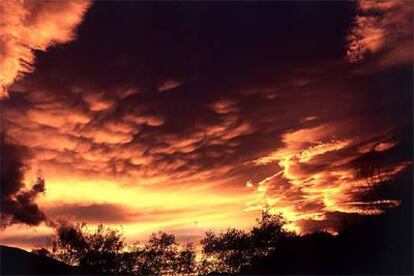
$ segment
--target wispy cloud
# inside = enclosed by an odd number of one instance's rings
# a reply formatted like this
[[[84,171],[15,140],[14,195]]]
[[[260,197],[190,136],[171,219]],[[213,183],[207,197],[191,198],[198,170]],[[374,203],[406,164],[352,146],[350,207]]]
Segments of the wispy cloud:
[[[269,154],[252,161],[255,166],[263,166],[271,163],[275,168],[273,174],[255,182],[249,181],[248,186],[256,195],[256,199],[248,204],[248,210],[268,208],[275,212],[280,212],[290,221],[297,231],[305,232],[323,229],[337,231],[340,226],[335,221],[334,216],[344,217],[348,214],[357,214],[362,215],[380,213],[384,211],[384,207],[393,207],[399,204],[397,200],[374,200],[361,203],[357,197],[367,189],[365,180],[357,174],[358,166],[374,166],[372,159],[369,163],[357,162],[365,158],[366,154],[377,153],[375,160],[379,160],[383,154],[387,154],[397,144],[388,142],[389,137],[381,135],[379,140],[376,133],[371,131],[362,136],[354,134],[355,129],[347,129],[343,127],[348,123],[338,121],[334,123],[296,130],[283,134],[282,139],[284,146]],[[409,163],[405,160],[392,159],[391,163],[378,165],[385,173],[382,179],[376,178],[371,181],[370,185],[376,185],[406,168]],[[362,148],[366,147],[367,151],[361,152]]]
[[[379,59],[378,64],[380,68],[392,66],[398,64],[409,64],[413,62],[413,50],[412,46],[413,28],[413,18],[414,6],[411,1],[397,1],[387,0],[383,1],[373,0],[360,0],[357,4],[357,14],[354,20],[354,24],[348,36],[348,43],[347,56],[350,62],[361,62],[371,57]]]

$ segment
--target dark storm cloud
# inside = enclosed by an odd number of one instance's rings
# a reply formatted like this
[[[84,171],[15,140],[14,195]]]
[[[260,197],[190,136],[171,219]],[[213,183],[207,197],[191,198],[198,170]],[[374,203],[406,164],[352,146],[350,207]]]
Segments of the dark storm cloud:
[[[285,68],[320,58],[341,57],[344,53],[343,44],[348,26],[351,21],[352,3],[328,3],[317,6],[311,4],[301,5],[294,3],[242,3],[237,5],[229,3],[152,3],[129,2],[118,5],[107,3],[96,3],[87,15],[79,31],[79,39],[65,47],[66,55],[64,59],[54,49],[46,55],[41,56],[38,66],[39,70],[47,70],[54,81],[72,84],[86,82],[95,88],[119,89],[120,85],[138,87],[147,91],[153,90],[170,79],[184,82],[205,81],[211,84],[218,81],[225,86],[243,77],[254,78],[273,79],[274,71],[283,72]],[[318,42],[329,36],[329,45]],[[103,22],[112,21],[106,28],[101,28]],[[210,95],[204,94],[192,97],[206,98]],[[259,69],[252,74],[252,67]],[[328,24],[334,19],[337,24]],[[286,51],[295,55],[286,55]],[[67,78],[68,72],[71,77]]]
[[[297,222],[300,227],[302,227],[303,232],[308,233],[319,231],[322,229],[325,229],[334,233],[338,233],[342,228],[348,224],[356,223],[364,219],[365,216],[357,213],[353,213],[331,212],[327,212],[325,219],[321,220],[302,220]]]
[[[44,209],[49,218],[59,222],[60,219],[78,222],[97,223],[114,224],[143,223],[157,221],[162,221],[173,215],[184,214],[189,211],[197,211],[195,210],[181,209],[177,208],[171,209],[143,209],[137,208],[135,209],[124,205],[108,203],[95,203],[91,204],[69,204],[51,205]]]
[[[36,125],[35,136],[38,148],[49,148],[41,142],[54,127],[58,133],[53,150],[75,150],[75,143],[80,144],[79,133],[86,142],[98,156],[114,150],[116,146],[145,152],[143,157],[136,156],[132,162],[115,162],[114,157],[106,157],[114,161],[108,170],[124,172],[129,168],[142,167],[142,163],[155,162],[174,171],[191,168],[195,170],[217,167],[232,163],[235,156],[250,155],[242,140],[254,137],[255,151],[266,148],[270,137],[274,137],[297,120],[284,112],[289,106],[275,109],[275,104],[280,105],[290,101],[291,96],[286,97],[285,87],[300,87],[312,82],[322,69],[312,65],[313,70],[298,70],[299,64],[313,64],[317,58],[340,59],[344,52],[342,45],[352,10],[352,4],[327,4],[317,8],[311,5],[270,3],[233,5],[229,3],[163,3],[147,4],[133,2],[113,6],[108,3],[96,3],[87,15],[84,24],[80,27],[78,40],[64,47],[65,56],[57,49],[40,56],[36,73],[27,79],[33,90],[26,98],[34,108],[24,112]],[[158,87],[175,80],[177,86],[158,94]],[[334,17],[332,11],[348,11],[335,16],[337,25],[326,24]],[[233,107],[217,109],[221,103],[235,101]],[[250,136],[256,129],[255,125],[260,126],[264,135]],[[106,28],[97,28],[109,19],[115,23]],[[329,36],[329,45],[316,43]],[[290,70],[294,76],[290,81],[284,80]],[[178,143],[182,137],[188,137],[188,142]],[[184,164],[175,163],[176,159],[183,160]],[[274,121],[276,111],[280,120]],[[316,15],[321,21],[312,20]],[[68,156],[68,162],[76,161]],[[108,44],[108,37],[114,42]],[[305,40],[307,47],[301,47]]]
[[[132,216],[128,209],[124,207],[113,204],[91,204],[87,205],[65,204],[51,207],[46,210],[48,216],[55,218],[62,218],[71,220],[76,221],[92,223],[126,223],[131,220]]]
[[[1,207],[1,227],[4,228],[11,224],[20,223],[31,225],[37,225],[43,221],[45,221],[45,215],[39,208],[35,201],[39,194],[45,193],[45,184],[42,179],[38,179],[32,187],[26,188],[24,181],[24,175],[26,167],[26,156],[22,148],[6,140],[3,132],[0,137],[1,143]]]

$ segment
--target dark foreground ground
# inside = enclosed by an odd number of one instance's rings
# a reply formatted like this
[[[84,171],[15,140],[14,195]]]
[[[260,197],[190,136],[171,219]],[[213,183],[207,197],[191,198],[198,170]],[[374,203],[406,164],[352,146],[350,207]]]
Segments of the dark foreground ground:
[[[48,257],[42,256],[37,255],[18,248],[11,247],[5,246],[0,246],[1,262],[1,275],[42,275],[61,274],[70,275],[77,274],[79,271],[75,268],[53,259]]]

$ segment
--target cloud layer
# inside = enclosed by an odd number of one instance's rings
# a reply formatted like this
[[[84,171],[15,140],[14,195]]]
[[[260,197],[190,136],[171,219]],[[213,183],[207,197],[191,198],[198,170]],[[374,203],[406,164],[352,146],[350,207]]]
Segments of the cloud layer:
[[[29,149],[33,157],[33,170],[41,169],[48,183],[48,192],[39,203],[50,217],[64,216],[93,223],[123,224],[128,237],[160,229],[199,234],[206,229],[249,225],[264,205],[294,221],[293,229],[304,232],[321,229],[336,230],[335,223],[345,216],[361,216],[395,206],[395,201],[378,202],[374,200],[362,201],[359,196],[365,184],[355,177],[355,161],[374,153],[387,160],[386,165],[393,174],[404,168],[412,158],[406,155],[412,118],[412,68],[403,63],[369,74],[355,74],[356,70],[382,60],[383,55],[374,53],[368,62],[350,64],[347,58],[348,42],[347,35],[353,27],[355,6],[354,2],[288,3],[283,2],[249,3],[156,3],[126,2],[120,3],[95,3],[79,28],[79,38],[66,46],[39,56],[36,71],[17,83],[18,87],[4,102],[4,125],[10,138]],[[388,52],[398,45],[390,44]]]

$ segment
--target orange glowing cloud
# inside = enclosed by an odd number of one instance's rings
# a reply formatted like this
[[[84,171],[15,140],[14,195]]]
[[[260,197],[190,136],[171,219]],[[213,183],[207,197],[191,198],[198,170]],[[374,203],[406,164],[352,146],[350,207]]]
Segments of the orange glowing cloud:
[[[0,97],[4,97],[8,95],[8,87],[25,74],[34,71],[35,56],[34,50],[45,51],[51,46],[56,44],[67,43],[75,38],[75,29],[80,23],[86,11],[92,3],[88,0],[64,1],[41,1],[27,0],[21,1],[5,0],[0,2],[0,11],[1,15],[0,28]]]
[[[340,129],[341,122],[334,125],[328,124],[302,129],[285,133],[282,137],[284,146],[277,150],[252,162],[257,166],[264,166],[268,164],[276,164],[280,169],[275,168],[275,173],[260,180],[255,183],[250,180],[245,184],[248,189],[253,189],[256,199],[248,203],[247,210],[258,210],[266,207],[275,212],[281,212],[291,223],[288,227],[293,230],[300,232],[308,231],[307,221],[325,221],[330,214],[338,213],[375,214],[381,213],[384,206],[392,207],[398,205],[398,201],[392,200],[384,200],[361,203],[355,200],[356,196],[365,185],[356,175],[352,162],[362,154],[372,150],[378,152],[385,151],[393,147],[395,143],[386,142],[366,143],[356,137],[344,135],[342,140],[335,138]],[[407,164],[396,164],[387,169],[387,177],[391,177],[405,168]],[[334,226],[328,226],[321,223],[320,227],[330,231],[336,231]],[[375,185],[385,179],[376,179],[370,184]],[[365,144],[358,149],[360,143]],[[370,145],[370,149],[365,150]],[[361,152],[361,148],[365,149]]]
[[[359,62],[365,59],[368,55],[384,53],[381,63],[384,65],[391,65],[403,63],[412,63],[412,35],[413,29],[412,24],[414,7],[412,1],[397,1],[389,0],[385,1],[367,0],[359,0],[357,10],[358,13],[354,21],[354,25],[348,37],[349,42],[347,52],[347,57],[350,62]]]

